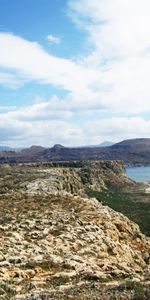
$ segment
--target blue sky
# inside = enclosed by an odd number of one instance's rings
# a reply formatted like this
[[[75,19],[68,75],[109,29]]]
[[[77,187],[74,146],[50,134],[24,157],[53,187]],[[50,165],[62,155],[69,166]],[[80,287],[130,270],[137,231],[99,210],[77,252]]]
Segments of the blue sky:
[[[82,51],[86,51],[86,49],[83,40],[86,33],[74,26],[72,26],[72,21],[69,17],[69,13],[66,0],[19,0],[12,1],[10,0],[0,0],[0,4],[1,8],[0,13],[0,32],[12,33],[13,35],[20,36],[25,39],[32,42],[37,42],[44,47],[44,48],[48,53],[53,54],[59,57],[72,58],[80,55]],[[17,90],[8,90],[8,86],[1,86],[1,90],[0,105],[3,105],[6,100],[10,105],[13,101],[13,105],[26,105],[31,103],[36,95],[49,99],[54,94],[62,95],[64,91],[55,88],[54,86],[38,84],[34,82],[29,82]],[[56,36],[62,41],[60,46],[60,43],[50,42],[47,40],[48,35]]]
[[[35,41],[41,44],[48,52],[53,53],[61,57],[72,57],[78,55],[84,47],[83,37],[85,36],[85,32],[72,25],[71,17],[69,19],[69,12],[66,0],[25,0],[0,0],[1,9],[0,14],[0,28],[1,32],[10,32],[14,34],[14,35],[18,35],[30,41]],[[59,38],[63,40],[60,48],[57,44],[49,44],[46,38],[49,34],[60,37]]]
[[[15,147],[21,147],[33,145],[51,146],[57,142],[67,146],[98,144],[106,140],[116,142],[128,138],[149,137],[150,127],[150,29],[150,4],[148,0],[92,0],[0,0],[0,141],[0,145],[9,145]]]

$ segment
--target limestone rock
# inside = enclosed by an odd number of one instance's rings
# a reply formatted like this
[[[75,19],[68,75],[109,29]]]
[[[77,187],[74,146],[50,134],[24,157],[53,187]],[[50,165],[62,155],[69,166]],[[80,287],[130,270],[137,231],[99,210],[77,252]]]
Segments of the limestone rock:
[[[19,215],[14,215],[9,227],[8,232],[2,231],[0,237],[1,268],[0,275],[0,281],[6,284],[11,282],[10,290],[14,295],[14,299],[32,299],[28,294],[31,290],[38,294],[54,285],[58,282],[60,286],[76,280],[86,281],[97,280],[101,282],[116,280],[118,278],[138,278],[142,281],[146,277],[150,276],[149,256],[150,252],[150,240],[141,233],[138,226],[123,215],[114,211],[108,207],[102,205],[95,199],[89,199],[78,196],[74,196],[70,194],[62,195],[43,196],[39,201],[39,196],[28,199],[28,209],[26,210],[26,200],[17,203]],[[14,212],[15,202],[9,205],[9,213]],[[2,284],[0,292],[7,291],[6,287]],[[30,287],[26,283],[30,282]],[[20,298],[16,295],[20,293]],[[26,296],[22,295],[26,292]]]
[[[51,194],[55,193],[59,191],[63,192],[67,192],[75,195],[79,194],[84,195],[87,189],[99,191],[106,189],[108,184],[110,184],[118,187],[131,186],[135,183],[127,177],[125,173],[125,167],[123,161],[88,161],[86,162],[74,162],[73,167],[69,167],[69,163],[63,163],[63,166],[54,167],[53,165],[49,168],[45,169],[45,173],[47,172],[48,175],[46,179],[38,179],[34,181],[28,182],[24,184],[25,188],[25,192],[32,195],[45,193],[46,194]]]

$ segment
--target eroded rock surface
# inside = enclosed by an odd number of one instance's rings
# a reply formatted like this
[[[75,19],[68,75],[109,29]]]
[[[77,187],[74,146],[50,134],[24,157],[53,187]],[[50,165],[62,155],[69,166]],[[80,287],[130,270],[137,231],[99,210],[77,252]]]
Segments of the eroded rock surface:
[[[69,163],[62,163],[62,166],[53,163],[51,167],[43,169],[47,175],[47,177],[43,179],[37,179],[33,181],[25,183],[24,186],[26,193],[35,194],[39,194],[44,193],[48,194],[53,193],[60,191],[68,192],[72,194],[79,194],[84,195],[87,189],[100,191],[107,188],[108,184],[109,185],[120,187],[125,187],[134,185],[134,182],[127,177],[125,173],[125,167],[123,161],[90,161],[86,162],[74,162],[71,168]]]
[[[122,187],[133,186],[135,183],[127,178],[124,172],[124,166],[123,162],[79,162],[42,165],[0,165],[0,289],[0,299],[20,299],[25,300],[44,299],[103,300],[116,299],[120,300],[135,299],[135,282],[143,284],[147,294],[143,291],[145,299],[149,299],[150,266],[149,264],[150,240],[141,233],[138,226],[126,217],[103,205],[95,199],[88,199],[85,195],[87,189],[100,190],[107,189],[109,185]],[[134,284],[131,293],[127,293],[127,283]],[[122,290],[122,284],[126,287]]]
[[[29,196],[12,202],[1,199],[0,204],[1,215],[0,236],[0,290],[2,299],[7,299],[9,293],[12,299],[59,299],[57,295],[50,298],[51,293],[56,293],[73,285],[77,286],[79,282],[83,284],[92,280],[102,282],[129,278],[138,281],[145,281],[149,279],[150,273],[149,259],[150,247],[150,240],[141,233],[137,225],[124,216],[101,204],[95,199],[89,199],[78,196],[57,194],[41,198]],[[45,294],[47,298],[39,298],[44,292]]]

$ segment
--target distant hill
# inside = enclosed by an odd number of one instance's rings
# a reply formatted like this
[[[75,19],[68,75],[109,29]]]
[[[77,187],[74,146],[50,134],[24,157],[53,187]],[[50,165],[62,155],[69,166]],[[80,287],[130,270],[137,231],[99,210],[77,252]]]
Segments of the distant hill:
[[[137,149],[137,147],[144,150],[145,149],[149,149],[150,145],[150,139],[148,138],[140,138],[136,139],[130,139],[124,140],[121,142],[114,144],[113,147],[126,147],[134,149]]]
[[[89,147],[91,146],[77,148],[73,147],[65,147],[59,144],[54,145],[52,148],[46,148],[39,146],[34,146],[15,153],[10,151],[6,152],[0,152],[0,163],[31,162],[38,162],[61,161],[68,161],[73,160],[77,161],[86,160],[123,160],[126,164],[133,165],[140,165],[138,164],[146,165],[150,164],[150,138],[141,138],[139,139],[132,139],[123,141],[110,146],[97,146]]]
[[[119,159],[123,159],[126,163],[133,164],[150,164],[150,139],[148,138],[140,138],[138,139],[132,139],[124,140],[121,142],[115,144],[110,147],[110,152],[112,159],[115,159],[116,157]]]
[[[34,153],[38,153],[42,152],[45,148],[41,146],[38,146],[34,145],[29,148],[22,149],[22,153],[29,153],[34,155]]]

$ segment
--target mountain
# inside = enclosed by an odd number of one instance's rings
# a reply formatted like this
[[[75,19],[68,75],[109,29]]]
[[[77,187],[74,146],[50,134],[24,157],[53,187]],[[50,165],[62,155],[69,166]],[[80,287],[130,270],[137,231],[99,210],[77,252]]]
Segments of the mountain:
[[[34,145],[29,148],[22,149],[21,153],[23,153],[28,154],[26,153],[33,155],[36,153],[38,153],[38,154],[42,152],[45,148],[41,146],[38,146]]]
[[[150,139],[148,138],[141,138],[137,139],[131,139],[125,140],[119,143],[117,143],[111,146],[110,152],[112,157],[112,159],[115,159],[117,157],[118,159],[122,159],[127,163],[140,164],[150,164]]]
[[[131,148],[134,150],[137,150],[137,148],[144,151],[144,150],[148,150],[150,146],[150,139],[148,138],[141,138],[137,139],[130,139],[124,140],[121,142],[117,143],[113,145],[114,148],[121,147],[121,148],[124,147],[132,149]]]
[[[61,161],[72,161],[95,160],[123,160],[127,164],[131,165],[135,165],[139,164],[146,165],[150,164],[150,138],[141,138],[139,139],[131,139],[122,141],[111,146],[103,147],[99,146],[87,147],[81,147],[77,148],[75,147],[69,148],[71,147],[65,147],[59,144],[54,145],[52,148],[46,148],[39,146],[33,146],[18,152],[14,152],[8,151],[7,153],[3,152],[0,152],[0,163],[6,163],[29,162],[38,162]]]

